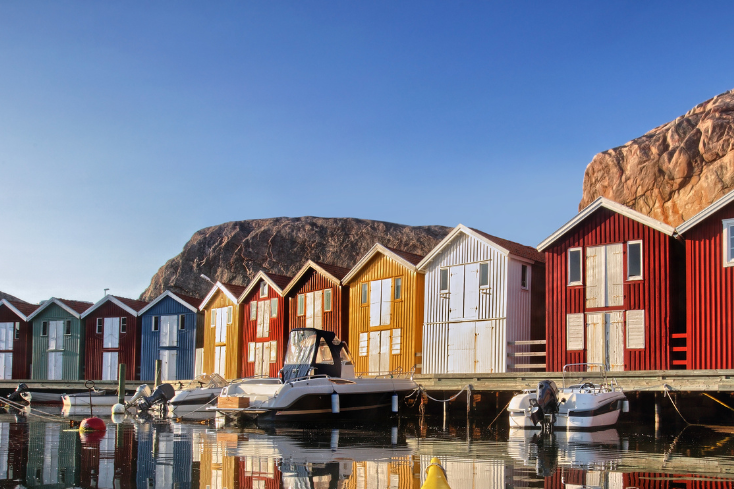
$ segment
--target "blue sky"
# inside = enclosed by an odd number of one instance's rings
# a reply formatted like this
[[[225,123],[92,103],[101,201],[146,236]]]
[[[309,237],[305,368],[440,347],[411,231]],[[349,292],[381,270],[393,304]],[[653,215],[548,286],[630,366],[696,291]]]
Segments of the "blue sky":
[[[596,153],[622,144],[684,113],[691,107],[734,86],[732,4],[676,2],[330,2],[20,2],[0,1],[0,204],[4,223],[0,248],[0,290],[34,302],[53,296],[96,301],[107,287],[114,294],[137,297],[160,266],[179,252],[195,230],[227,221],[282,216],[360,217],[414,225],[463,223],[509,239],[535,245],[576,214],[585,167]]]

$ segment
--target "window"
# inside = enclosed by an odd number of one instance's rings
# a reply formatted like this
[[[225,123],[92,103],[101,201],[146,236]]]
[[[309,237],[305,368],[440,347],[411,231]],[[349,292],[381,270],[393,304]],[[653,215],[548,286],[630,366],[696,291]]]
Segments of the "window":
[[[440,270],[440,293],[444,293],[449,291],[449,270],[446,268]]]
[[[42,323],[41,332],[41,336],[48,336],[48,323],[47,321],[43,321]]]
[[[65,324],[65,330],[64,334],[67,335],[71,335],[71,320],[67,320]]]
[[[157,316],[153,316],[152,321],[153,319],[152,326],[152,331],[159,331],[159,319],[161,319]]]
[[[722,220],[723,226],[723,248],[724,246],[723,254],[724,266],[734,266],[734,219]]]
[[[262,298],[267,296],[268,292],[268,284],[264,281],[260,283],[260,297]]]
[[[257,319],[257,301],[251,301],[250,306],[250,320],[253,321]]]
[[[368,303],[368,296],[369,294],[368,283],[364,283],[362,284],[361,285],[361,304],[363,305],[367,305]]]
[[[330,289],[325,289],[324,292],[324,311],[331,311],[332,309],[332,290]]]
[[[179,316],[179,330],[185,330],[185,318],[186,316],[182,314],[182,315]]]
[[[14,339],[17,340],[19,339],[20,325],[19,321],[15,323]]]
[[[394,281],[394,300],[398,300],[402,299],[402,278],[395,278]]]
[[[359,336],[359,356],[367,356],[368,352],[368,337],[369,339],[368,333],[360,333]]]
[[[643,278],[642,273],[642,241],[632,241],[627,243],[627,280],[640,280]]]
[[[489,287],[489,263],[480,263],[479,268],[479,284],[480,288]]]
[[[277,317],[278,307],[278,298],[274,298],[270,300],[270,319],[275,318]]]
[[[305,299],[304,294],[299,294],[297,297],[297,315],[302,317],[305,313]]]
[[[582,285],[582,248],[573,248],[568,250],[568,285]]]
[[[126,317],[121,317],[120,320],[120,333],[126,333],[127,319]]]
[[[521,268],[521,288],[524,289],[528,289],[528,266],[522,263]]]
[[[103,318],[97,318],[96,323],[96,333],[98,334],[102,334],[103,332]]]

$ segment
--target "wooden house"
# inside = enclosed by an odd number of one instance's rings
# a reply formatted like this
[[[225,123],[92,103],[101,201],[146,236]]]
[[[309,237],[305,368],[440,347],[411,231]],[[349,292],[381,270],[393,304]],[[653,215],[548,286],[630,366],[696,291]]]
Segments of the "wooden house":
[[[196,354],[198,347],[203,348],[204,316],[198,309],[201,299],[175,293],[167,290],[138,312],[141,325],[141,346],[140,379],[150,381],[155,380],[155,360],[161,360],[161,377],[163,381],[171,381],[195,378]],[[201,345],[196,345],[199,339]]]
[[[32,341],[32,334],[28,316],[40,306],[18,301],[11,301],[3,298],[0,302],[0,379],[30,379],[31,375]]]
[[[529,346],[518,346],[515,342],[521,340],[545,340],[545,256],[533,248],[487,234],[460,224],[439,243],[418,265],[418,270],[425,274],[425,304],[422,328],[422,372],[434,374],[453,373],[501,373],[520,368],[527,368],[532,355],[520,356],[516,354],[529,352]],[[545,370],[545,363],[534,365]]]
[[[217,282],[199,306],[199,310],[204,312],[204,340],[203,373],[209,374],[216,373],[229,380],[241,377],[242,353],[242,316],[238,299],[246,288],[238,285]]]
[[[243,377],[276,377],[283,366],[284,353],[287,342],[288,312],[283,295],[283,289],[291,282],[291,277],[260,271],[253,279],[237,300],[243,312],[242,343],[247,352],[243,356],[242,370]]]
[[[119,364],[126,364],[125,376],[126,380],[136,380],[140,378],[141,331],[138,312],[146,306],[148,302],[110,295],[106,296],[82,313],[85,324],[85,371],[84,378],[90,380],[118,380],[118,370]]]
[[[342,284],[342,279],[350,270],[337,266],[308,260],[282,292],[288,304],[288,330],[306,327],[320,329],[333,332],[342,340],[346,339],[348,334],[348,288]]]
[[[388,373],[398,369],[408,373],[420,360],[422,341],[424,275],[417,267],[423,256],[387,247],[377,243],[367,252],[343,279],[343,283],[349,286],[349,342],[352,346],[356,372],[372,375]]]
[[[685,351],[678,361],[685,362],[687,369],[734,369],[734,317],[732,313],[734,301],[734,192],[730,192],[677,227],[676,231],[685,241],[686,315],[686,327],[685,338],[677,348]]]
[[[85,333],[81,314],[93,304],[86,302],[52,298],[42,303],[34,312],[28,315],[27,321],[32,324],[32,358],[31,377],[35,380],[78,380],[83,378],[85,345]]]
[[[608,370],[644,370],[667,369],[672,367],[671,348],[672,335],[682,333],[684,326],[683,299],[683,245],[673,237],[674,229],[670,226],[601,196],[540,244],[537,249],[546,255],[546,306],[547,370],[560,372],[566,364],[583,363],[604,364]]]

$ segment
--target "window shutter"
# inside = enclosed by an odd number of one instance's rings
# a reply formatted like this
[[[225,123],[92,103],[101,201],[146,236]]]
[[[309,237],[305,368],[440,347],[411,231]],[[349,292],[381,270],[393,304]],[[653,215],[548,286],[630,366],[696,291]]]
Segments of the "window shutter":
[[[264,336],[264,304],[262,301],[257,303],[257,322],[256,337],[260,338]]]
[[[368,350],[368,343],[369,337],[368,333],[364,332],[366,333],[360,333],[359,336],[359,356],[367,356]]]
[[[632,310],[626,312],[627,345],[627,349],[638,349],[645,348],[645,310]]]
[[[606,306],[622,306],[624,303],[624,292],[623,288],[624,278],[623,262],[624,264],[623,253],[624,245],[620,243],[606,246],[607,272],[608,270],[606,288],[607,297]]]
[[[400,354],[401,348],[401,329],[392,329],[392,343],[391,354]]]
[[[391,325],[391,316],[392,294],[392,279],[382,279],[381,294],[381,311],[380,318],[381,318],[380,325]]]
[[[460,319],[464,317],[464,265],[460,265],[449,268],[449,319]]]
[[[216,327],[217,325],[217,318],[216,309],[212,309],[211,312],[211,317],[210,326],[212,327]]]
[[[258,314],[257,309],[258,309],[256,301],[251,301],[250,304],[250,319],[251,321],[256,320],[258,316],[256,315]]]
[[[269,337],[270,313],[271,307],[269,299],[261,302],[263,309],[263,330],[262,328],[263,337]]]
[[[588,247],[586,250],[586,307],[592,308],[599,307],[603,307],[605,295],[604,292],[604,279],[603,275],[604,263],[604,246],[598,247]]]
[[[169,318],[169,329],[168,336],[169,346],[178,346],[177,339],[178,331],[179,327],[178,326],[178,315],[170,315]]]
[[[232,324],[233,316],[233,306],[228,306],[227,309],[227,325]]]
[[[313,292],[310,292],[305,295],[306,308],[305,312],[306,320],[306,327],[312,328],[313,326],[314,300]]]
[[[317,329],[323,329],[323,290],[318,291],[314,292],[314,323],[313,327]]]
[[[270,363],[277,362],[277,341],[271,341],[270,344]]]
[[[370,326],[380,326],[381,299],[381,292],[382,282],[378,280],[370,282]]]
[[[255,358],[255,344],[254,342],[250,342],[249,344],[248,342],[248,362],[254,362]]]
[[[567,350],[584,350],[584,316],[583,312],[578,314],[567,314],[567,331],[566,335],[567,339]]]

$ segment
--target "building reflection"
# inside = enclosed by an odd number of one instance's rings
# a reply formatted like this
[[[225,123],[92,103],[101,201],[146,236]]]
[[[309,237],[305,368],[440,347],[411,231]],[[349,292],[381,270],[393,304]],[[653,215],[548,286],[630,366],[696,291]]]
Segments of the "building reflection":
[[[193,461],[192,440],[190,435],[181,424],[164,421],[153,422],[137,424],[136,429],[138,453],[147,455],[137,457],[137,467],[136,482],[138,488],[171,488],[190,489],[192,485],[192,465]]]
[[[19,483],[24,484],[25,480],[28,461],[27,457],[28,433],[28,425],[22,418],[19,422],[0,422],[0,456],[0,487],[16,487]]]

